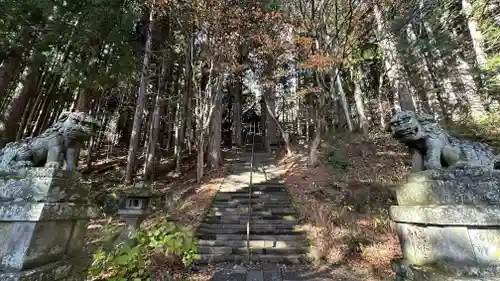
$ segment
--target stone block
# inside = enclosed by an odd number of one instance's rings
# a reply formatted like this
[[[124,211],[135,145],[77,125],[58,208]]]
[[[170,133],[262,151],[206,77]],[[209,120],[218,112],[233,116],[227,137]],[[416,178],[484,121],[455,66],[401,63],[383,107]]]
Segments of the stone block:
[[[82,254],[83,252],[85,239],[86,233],[87,235],[88,220],[78,220],[73,223],[73,228],[71,236],[69,240],[68,246],[66,254],[69,256],[78,256]]]
[[[20,201],[18,202],[4,202],[0,203],[0,222],[11,221],[41,221],[58,220],[56,221],[86,219],[98,216],[98,211],[95,207],[86,204],[64,203],[31,202]]]
[[[440,225],[444,226],[455,225],[480,226],[482,227],[491,226],[493,227],[500,226],[500,206],[492,205],[432,205],[430,206],[391,206],[390,211],[390,216],[393,221],[400,222],[418,224]]]
[[[73,250],[81,251],[86,230],[85,223],[88,218],[96,216],[97,212],[94,212],[88,207],[72,209],[67,206],[60,208],[56,206],[63,203],[48,203],[50,208],[45,213],[43,203],[26,203],[35,205],[35,207],[19,210],[15,208],[19,202],[12,204],[14,211],[10,212],[3,202],[0,208],[0,270],[10,270],[18,271],[46,264],[63,258],[67,253],[74,254]],[[75,220],[71,219],[71,214],[74,214]],[[60,213],[53,210],[64,210]],[[34,210],[30,213],[25,211]]]
[[[476,181],[480,180],[485,181],[499,181],[500,177],[500,170],[493,170],[489,168],[485,167],[469,167],[467,168],[453,168],[434,170],[427,170],[410,174],[407,178],[407,182],[419,182],[431,180],[465,180]]]
[[[483,264],[500,265],[500,229],[483,229],[468,229],[468,232],[478,263]]]
[[[498,275],[500,267],[492,266],[485,267],[473,266],[452,267],[448,266],[438,266],[434,265],[428,266],[420,266],[414,265],[407,261],[402,259],[397,259],[392,262],[392,267],[396,275],[396,280],[399,281],[500,281],[500,277]]]
[[[88,190],[81,184],[79,174],[62,170],[46,168],[33,168],[25,171],[22,175],[0,179],[0,271],[3,275],[10,274],[7,280],[60,280],[47,278],[46,269],[47,265],[58,274],[62,274],[67,266],[55,266],[58,261],[66,260],[70,257],[80,256],[82,253],[87,223],[90,218],[98,217],[99,213],[97,209],[87,204]],[[33,279],[29,276],[39,276]]]
[[[25,171],[24,175],[8,176],[0,179],[0,199],[3,201],[12,201],[55,202],[76,202],[83,201],[87,202],[89,196],[88,189],[84,187],[79,173],[50,168],[32,168]]]
[[[397,190],[397,200],[399,205],[432,205],[436,204],[440,205],[455,204],[471,204],[475,205],[490,204],[495,204],[500,201],[500,180],[491,181],[483,180],[473,181],[469,180],[437,180],[415,181],[407,183]]]
[[[418,265],[457,263],[462,264],[476,264],[475,254],[470,240],[468,236],[467,228],[458,226],[456,227],[441,227],[417,225],[401,223],[397,223],[396,230],[398,234],[405,259],[411,264]]]

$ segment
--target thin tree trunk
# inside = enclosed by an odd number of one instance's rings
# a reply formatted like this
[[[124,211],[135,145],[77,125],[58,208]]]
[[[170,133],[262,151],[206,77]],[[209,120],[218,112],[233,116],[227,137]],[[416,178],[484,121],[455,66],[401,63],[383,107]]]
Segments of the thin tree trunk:
[[[309,153],[309,164],[314,167],[315,166],[319,164],[319,157],[318,152],[317,150],[319,146],[321,141],[322,128],[323,120],[322,122],[323,117],[324,107],[325,102],[324,101],[324,97],[318,97],[318,101],[319,105],[317,109],[316,120],[316,125],[314,137],[311,143]],[[309,131],[308,134],[309,136]]]
[[[352,120],[349,112],[348,103],[342,85],[340,78],[340,74],[337,69],[335,76],[337,76],[335,78],[337,90],[341,99],[340,99],[345,117],[349,132],[352,132],[353,130]]]
[[[154,171],[156,163],[157,158],[156,153],[158,149],[157,144],[160,131],[160,125],[162,102],[159,96],[156,101],[155,108],[153,114],[153,121],[151,129],[151,134],[149,140],[149,151],[147,156],[147,160],[144,172],[145,179],[148,180],[154,179]]]
[[[162,66],[158,81],[158,90],[156,98],[154,107],[154,111],[152,115],[152,120],[153,118],[149,139],[149,144],[147,158],[145,167],[144,172],[144,177],[147,181],[154,178],[154,170],[156,165],[157,155],[156,153],[158,149],[157,145],[160,131],[161,119],[161,110],[164,105],[162,97],[162,93],[160,91],[163,87],[163,82],[162,78],[164,77],[166,70],[165,68],[167,67],[165,56],[163,56]]]
[[[222,161],[221,156],[221,134],[222,112],[222,95],[218,94],[215,103],[214,113],[211,120],[211,128],[209,145],[208,162],[212,169],[218,169]]]
[[[50,114],[50,109],[51,103],[50,99],[47,94],[44,98],[43,104],[34,126],[30,133],[27,135],[33,137],[38,135],[40,131],[43,124]]]
[[[285,147],[288,156],[292,154],[292,152],[290,148],[289,138],[288,134],[283,128],[276,118],[272,111],[272,110],[271,106],[267,103],[267,100],[264,96],[265,102],[265,103],[267,110],[267,116],[271,117],[272,120],[278,128],[279,129],[285,143]]]
[[[139,146],[142,118],[143,110],[145,102],[147,87],[149,83],[148,79],[149,75],[148,71],[149,67],[149,61],[150,57],[152,40],[153,16],[153,8],[154,7],[150,6],[149,17],[149,22],[147,30],[147,38],[145,46],[141,77],[136,109],[135,111],[133,125],[128,154],[127,162],[126,175],[125,179],[126,183],[131,183],[135,169],[135,163],[137,155],[137,151]]]
[[[242,131],[241,114],[242,108],[241,83],[239,77],[238,78],[234,83],[233,88],[232,86],[234,98],[233,109],[233,116],[232,120],[233,124],[233,133],[232,131],[233,138],[233,142],[237,147],[241,147],[243,145],[242,140]]]
[[[357,65],[359,66],[355,67],[353,71],[355,75],[353,80],[354,82],[354,97],[357,110],[359,118],[359,126],[363,134],[366,135],[368,134],[368,128],[369,126],[367,118],[365,112],[363,97],[363,92],[362,94],[361,86],[363,83],[363,74],[361,68],[361,66]]]
[[[472,6],[469,0],[462,0],[462,8],[466,17],[471,39],[473,44],[477,65],[481,68],[485,66],[486,60],[486,54],[483,47],[484,43],[484,40],[480,30],[479,30],[477,22],[474,20],[472,12]]]
[[[17,132],[15,140],[20,140],[24,132],[28,119],[30,112],[32,112],[35,107],[35,101],[34,99],[30,99],[22,115],[21,121],[17,130]]]

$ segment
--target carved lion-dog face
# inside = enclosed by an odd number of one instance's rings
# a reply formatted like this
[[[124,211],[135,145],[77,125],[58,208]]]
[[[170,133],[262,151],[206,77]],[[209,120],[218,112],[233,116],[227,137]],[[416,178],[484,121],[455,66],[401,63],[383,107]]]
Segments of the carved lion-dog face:
[[[87,139],[96,134],[101,125],[99,121],[95,120],[92,116],[82,112],[65,112],[60,115],[59,121],[61,125],[60,131],[65,135],[71,138],[82,139]]]
[[[394,115],[390,121],[390,126],[393,133],[394,138],[404,143],[412,142],[421,139],[425,137],[425,133],[422,127],[419,119],[416,114],[412,111],[400,111]]]

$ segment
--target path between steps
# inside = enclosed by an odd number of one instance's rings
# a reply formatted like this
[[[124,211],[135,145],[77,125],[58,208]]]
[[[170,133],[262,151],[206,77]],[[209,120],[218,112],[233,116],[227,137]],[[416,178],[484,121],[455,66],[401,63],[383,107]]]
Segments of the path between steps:
[[[274,160],[271,154],[263,153],[254,153],[254,167],[252,176],[251,197],[249,194],[251,153],[242,153],[231,170],[231,174],[226,177],[214,199],[211,207],[198,230],[199,243],[198,252],[201,256],[200,263],[210,263],[232,261],[242,262],[247,261],[290,263],[299,263],[307,258],[309,247],[305,234],[297,230],[297,218],[284,184],[280,178],[284,172],[280,170],[273,164]],[[251,231],[247,242],[247,227]]]

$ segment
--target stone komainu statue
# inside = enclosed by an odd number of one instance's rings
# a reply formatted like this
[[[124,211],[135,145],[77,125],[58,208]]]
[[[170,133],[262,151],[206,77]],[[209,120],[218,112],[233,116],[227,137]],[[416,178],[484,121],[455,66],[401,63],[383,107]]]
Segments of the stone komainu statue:
[[[61,168],[65,162],[66,165],[65,169],[70,171],[75,169],[77,156],[75,153],[80,144],[95,134],[100,126],[99,122],[86,113],[80,112],[64,112],[54,124],[38,136],[32,137],[9,143],[0,151],[0,171],[9,172],[18,172],[29,167],[44,167]]]
[[[402,111],[395,114],[390,122],[391,131],[396,139],[406,145],[414,151],[413,166],[413,171],[423,170],[438,169],[446,167],[482,166],[494,169],[500,169],[500,155],[493,148],[486,144],[464,140],[460,140],[448,134],[435,120],[431,115],[423,113],[417,113],[410,111]]]

